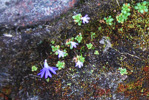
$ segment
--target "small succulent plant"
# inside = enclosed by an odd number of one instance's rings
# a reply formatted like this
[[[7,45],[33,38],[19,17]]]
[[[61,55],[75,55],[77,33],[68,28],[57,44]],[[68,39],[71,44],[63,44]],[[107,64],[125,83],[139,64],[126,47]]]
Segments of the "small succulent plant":
[[[98,50],[95,50],[94,53],[95,55],[99,55],[99,54]]]
[[[104,18],[104,19],[108,25],[112,25],[113,24],[112,21],[114,20],[110,15],[108,18]]]
[[[117,70],[120,70],[120,73],[121,75],[128,74],[128,73],[126,68],[120,68]]]
[[[80,27],[82,22],[81,19],[82,15],[80,14],[78,14],[71,17],[73,18],[75,23],[79,23],[78,24]]]
[[[32,66],[32,72],[35,71],[37,71],[38,68],[36,66]]]
[[[130,12],[130,4],[128,3],[124,4],[123,4],[121,13],[125,14],[126,13]]]
[[[50,46],[52,47],[52,51],[55,52],[58,50],[59,50],[60,46],[58,45],[54,46]]]
[[[58,68],[60,70],[65,67],[65,62],[63,61],[58,61],[56,65]]]
[[[125,5],[124,3],[121,11],[121,14],[117,15],[116,18],[119,23],[124,23],[124,20],[125,22],[128,18],[129,15],[130,17],[130,4],[129,3],[125,3]]]
[[[144,2],[138,3],[137,4],[134,8],[138,10],[138,12],[142,13],[142,14],[146,12],[148,12],[148,6],[149,2],[145,1]]]
[[[90,42],[89,44],[86,44],[86,45],[88,49],[92,49],[92,45],[93,46]]]
[[[81,33],[78,33],[80,34],[76,36],[75,39],[76,41],[77,39],[78,43],[82,43],[81,42],[83,38]]]

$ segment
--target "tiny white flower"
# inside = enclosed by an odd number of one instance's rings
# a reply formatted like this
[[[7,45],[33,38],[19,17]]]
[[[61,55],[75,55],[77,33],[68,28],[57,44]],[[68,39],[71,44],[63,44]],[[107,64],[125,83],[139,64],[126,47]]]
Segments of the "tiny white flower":
[[[77,67],[77,65],[80,69],[83,65],[83,62],[82,62],[78,60],[78,61],[75,66]]]
[[[75,42],[70,42],[71,44],[71,48],[74,48],[72,47],[76,48],[77,47],[75,46],[79,44]]]
[[[58,52],[58,58],[63,57],[64,57],[65,52],[64,52],[60,50],[56,51]]]
[[[89,15],[86,15],[80,19],[82,20],[84,24],[90,22],[87,20],[91,19],[87,16]]]

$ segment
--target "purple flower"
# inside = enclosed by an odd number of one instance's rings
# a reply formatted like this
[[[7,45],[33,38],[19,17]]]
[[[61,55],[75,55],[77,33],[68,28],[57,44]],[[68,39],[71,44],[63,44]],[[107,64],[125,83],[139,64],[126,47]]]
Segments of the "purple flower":
[[[86,15],[80,19],[82,20],[84,24],[90,22],[87,20],[91,19],[87,16],[89,15]]]
[[[45,73],[45,79],[49,77],[47,76],[52,77],[51,73],[50,72],[50,71],[54,74],[56,74],[56,70],[58,70],[58,68],[54,67],[50,67],[47,62],[47,59],[45,59],[44,63],[44,67],[41,71],[40,69],[40,73],[37,74],[41,76],[41,79],[44,75]]]

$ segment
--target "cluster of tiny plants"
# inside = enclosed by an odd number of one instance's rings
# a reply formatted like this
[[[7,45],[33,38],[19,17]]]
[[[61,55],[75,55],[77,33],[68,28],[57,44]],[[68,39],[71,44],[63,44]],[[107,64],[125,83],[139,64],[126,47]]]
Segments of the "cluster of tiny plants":
[[[124,23],[124,20],[125,22],[128,18],[129,15],[130,17],[130,8],[131,8],[129,3],[126,3],[125,5],[124,3],[121,11],[121,15],[120,13],[117,17],[116,15],[116,18],[119,24],[120,23]]]
[[[49,81],[48,78],[48,77],[52,77],[52,74],[50,73],[56,74],[56,70],[60,70],[64,68],[65,68],[65,64],[64,60],[62,61],[59,60],[56,65],[56,67],[52,67],[48,65],[48,63],[47,59],[45,59],[44,64],[44,66],[42,70],[40,70],[40,72],[41,73],[37,74],[41,76],[41,78],[45,76],[45,80],[46,78],[48,82]],[[77,47],[81,42],[83,38],[82,34],[80,33],[75,37],[73,37],[69,39],[66,39],[66,41],[65,45],[71,49],[71,50],[77,48]],[[65,59],[63,58],[67,56],[70,54],[68,54],[66,49],[63,50],[60,45],[56,45],[55,42],[56,41],[51,41],[52,46],[51,44],[52,52],[56,55],[57,55],[59,59],[61,58]],[[78,14],[72,17],[73,18],[75,23],[78,23],[79,27],[83,21],[84,25],[86,23],[88,23],[90,18],[89,19],[88,15],[85,15],[83,18],[81,14]],[[76,59],[73,61],[77,64],[74,66],[80,68],[82,67],[84,62],[85,62],[85,58],[81,55],[75,55],[77,56],[73,58]],[[32,66],[32,72],[37,71],[37,67],[36,66]],[[92,48],[92,44],[90,42],[88,45],[87,43],[87,48],[90,49]],[[92,33],[91,38],[92,40],[94,37],[95,33]],[[51,52],[50,54],[52,54]]]
[[[56,71],[59,70],[63,69],[65,68],[65,64],[64,60],[62,61],[59,60],[56,65],[56,67],[52,67],[48,65],[47,59],[46,58],[44,62],[44,66],[43,68],[38,75],[42,76],[41,77],[41,79],[44,75],[46,80],[48,77],[52,77],[51,71],[54,74],[56,74]],[[131,7],[129,3],[124,3],[122,7],[121,14],[117,15],[116,18],[117,22],[122,24],[127,20],[130,15],[130,11],[132,7]],[[76,37],[72,37],[68,39],[66,39],[66,41],[65,45],[71,49],[69,50],[75,49],[73,50],[77,49],[77,47],[82,41],[83,37],[81,33],[79,33]],[[60,45],[56,45],[55,42],[56,41],[51,41],[52,47],[51,45],[52,51],[53,53],[58,56],[58,59],[63,58],[69,55],[66,49],[62,50],[62,47]],[[89,19],[91,19],[86,14],[83,18],[81,14],[77,14],[77,15],[72,16],[73,19],[75,23],[77,23],[80,27],[83,21],[84,25],[85,23],[89,23]],[[82,55],[75,54],[77,55],[74,57],[75,67],[81,68],[82,67],[84,62],[85,62],[85,58],[83,56],[81,52],[80,54]],[[144,13],[148,11],[148,6],[149,2],[143,1],[145,2],[139,3],[135,6],[134,7],[134,8],[139,11],[137,12]],[[105,46],[105,48],[103,52],[105,52],[112,46],[110,42],[110,37],[103,36],[102,40],[98,42],[101,44],[104,44]],[[95,38],[96,34],[95,32],[91,32],[90,37],[91,41],[85,44],[88,49],[93,49],[93,39]],[[109,17],[105,17],[104,20],[105,20],[107,25],[112,25],[114,20],[110,15]],[[121,75],[128,74],[126,68],[120,68],[117,70],[119,70]],[[37,67],[36,66],[32,66],[32,71],[37,71]],[[99,54],[98,50],[95,50],[94,53],[95,55],[99,55]],[[82,46],[80,50],[80,52],[84,49],[85,46]],[[99,30],[103,29],[102,28],[101,25],[98,29]]]
[[[82,20],[84,24],[90,22],[87,20],[91,19],[87,16],[89,15],[85,15],[83,18],[81,14],[78,14],[71,17],[73,18],[75,23],[79,23],[78,24],[80,27],[82,23]]]

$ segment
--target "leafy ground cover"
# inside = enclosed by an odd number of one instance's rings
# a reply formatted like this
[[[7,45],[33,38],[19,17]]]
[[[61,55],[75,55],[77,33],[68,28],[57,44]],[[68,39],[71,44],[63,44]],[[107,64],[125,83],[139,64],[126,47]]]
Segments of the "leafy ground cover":
[[[116,12],[108,17],[103,18],[105,19],[100,19],[94,23],[94,27],[92,22],[82,26],[79,34],[75,37],[68,37],[73,41],[75,40],[70,38],[77,38],[77,36],[81,35],[81,40],[76,41],[79,43],[77,47],[73,49],[68,49],[70,48],[65,46],[65,41],[53,44],[48,44],[52,46],[58,44],[61,48],[66,50],[68,52],[68,56],[65,57],[67,58],[57,59],[57,56],[52,53],[47,57],[51,65],[55,65],[56,60],[62,60],[65,64],[65,68],[60,70],[57,75],[54,75],[54,79],[48,79],[47,82],[51,83],[55,92],[51,95],[60,95],[63,97],[60,99],[69,99],[67,98],[76,99],[99,99],[103,100],[118,99],[123,100],[129,99],[133,100],[142,99],[147,99],[149,95],[148,86],[148,74],[149,76],[148,69],[148,48],[147,50],[148,44],[148,32],[149,28],[148,23],[149,25],[148,12],[148,2],[144,1],[136,4],[131,4],[127,3],[123,4],[123,6],[119,14]],[[75,60],[77,55],[81,55],[86,59],[83,62],[83,67],[75,68]],[[81,26],[82,21],[81,20],[82,15],[79,14],[72,17],[77,25]],[[144,6],[141,10],[140,5]],[[99,54],[94,53],[96,50]],[[103,41],[103,43],[99,42]]]

